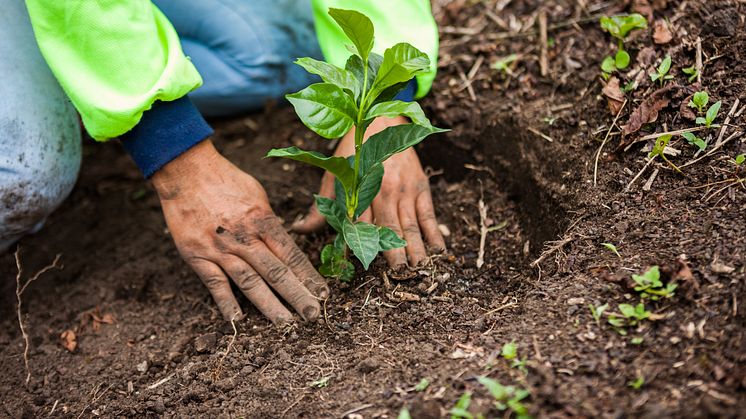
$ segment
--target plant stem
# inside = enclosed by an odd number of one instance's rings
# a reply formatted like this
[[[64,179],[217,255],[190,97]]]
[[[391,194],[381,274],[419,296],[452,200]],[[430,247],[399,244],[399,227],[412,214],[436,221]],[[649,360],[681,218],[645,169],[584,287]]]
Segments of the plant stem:
[[[368,63],[366,59],[364,63],[364,74],[363,87],[360,98],[360,102],[358,106],[358,115],[355,124],[355,145],[354,168],[354,175],[352,189],[349,199],[347,203],[348,216],[353,222],[358,204],[358,183],[360,167],[360,156],[365,132],[364,125],[365,104],[367,100],[368,78]]]

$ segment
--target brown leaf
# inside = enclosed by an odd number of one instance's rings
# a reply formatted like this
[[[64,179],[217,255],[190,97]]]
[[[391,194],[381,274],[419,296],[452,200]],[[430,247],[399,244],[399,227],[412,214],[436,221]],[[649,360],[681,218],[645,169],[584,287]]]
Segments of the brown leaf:
[[[632,11],[639,13],[646,17],[649,22],[653,20],[653,8],[650,4],[648,0],[633,0]]]
[[[679,111],[680,116],[685,119],[692,121],[696,120],[696,115],[693,109],[688,105],[690,101],[693,97],[693,94],[685,98],[681,103]]]
[[[612,115],[616,116],[620,111],[625,101],[625,97],[620,87],[619,80],[613,75],[608,81],[601,92],[607,97],[609,109]]]
[[[60,336],[60,343],[67,351],[72,353],[76,350],[77,346],[77,340],[75,332],[69,329],[63,332]]]
[[[644,124],[650,123],[656,121],[658,117],[658,112],[669,105],[670,101],[669,97],[670,93],[679,87],[672,84],[670,84],[654,92],[634,110],[630,116],[628,123],[623,128],[623,135],[627,136],[640,130]]]
[[[654,43],[660,45],[669,43],[673,38],[671,31],[667,23],[664,20],[660,19],[655,22],[653,29],[653,39]]]

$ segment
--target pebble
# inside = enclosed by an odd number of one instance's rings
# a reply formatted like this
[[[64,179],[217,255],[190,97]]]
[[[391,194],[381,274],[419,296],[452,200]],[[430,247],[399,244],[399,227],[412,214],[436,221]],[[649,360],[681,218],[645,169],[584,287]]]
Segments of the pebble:
[[[449,237],[451,234],[450,229],[444,224],[440,224],[439,223],[438,228],[443,236],[445,237]]]
[[[195,345],[195,350],[199,353],[203,353],[212,351],[215,347],[217,343],[217,333],[213,332],[204,334],[196,338],[194,343]]]
[[[581,305],[585,304],[585,299],[581,297],[577,298],[570,298],[567,300],[567,304],[570,305]]]
[[[136,367],[137,371],[142,373],[146,372],[148,368],[148,364],[147,361],[142,361],[142,362],[136,365]]]

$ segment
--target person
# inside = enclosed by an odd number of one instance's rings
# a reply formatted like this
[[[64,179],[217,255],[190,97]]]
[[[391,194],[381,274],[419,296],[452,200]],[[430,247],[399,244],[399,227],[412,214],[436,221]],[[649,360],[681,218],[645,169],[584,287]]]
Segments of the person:
[[[205,284],[227,321],[244,316],[228,281],[233,281],[254,306],[274,323],[293,319],[280,297],[306,320],[316,319],[320,311],[318,299],[328,298],[329,287],[283,228],[259,182],[221,156],[210,141],[212,129],[202,117],[225,116],[260,110],[268,99],[277,99],[317,81],[292,61],[303,56],[323,58],[342,67],[348,55],[343,32],[326,13],[330,7],[357,9],[372,18],[376,29],[375,53],[398,42],[409,42],[430,55],[432,71],[419,77],[398,97],[406,101],[426,95],[435,75],[438,35],[428,0],[273,0],[100,0],[25,0],[0,0],[0,73],[3,79],[0,111],[0,251],[37,229],[71,191],[81,163],[81,138],[74,106],[91,138],[100,141],[118,138],[157,193],[170,233],[181,255]],[[363,218],[391,228],[407,239],[408,247],[385,253],[389,265],[417,264],[427,257],[426,242],[433,250],[446,248],[434,215],[428,180],[413,149],[388,160],[381,192]],[[313,208],[305,218],[291,227],[304,234],[324,226],[324,220]],[[367,136],[407,120],[378,118],[368,129]],[[341,139],[336,155],[353,154],[353,132]],[[326,173],[319,193],[333,196],[333,178]]]

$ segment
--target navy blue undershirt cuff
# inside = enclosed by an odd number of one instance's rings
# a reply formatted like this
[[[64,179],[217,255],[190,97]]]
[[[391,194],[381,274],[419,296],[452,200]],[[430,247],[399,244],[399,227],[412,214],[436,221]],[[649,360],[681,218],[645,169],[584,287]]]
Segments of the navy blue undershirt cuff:
[[[413,78],[402,91],[399,92],[393,99],[406,102],[413,102],[418,87],[417,82],[415,78]]]
[[[131,130],[120,137],[122,144],[146,178],[151,177],[157,170],[211,135],[214,132],[188,97],[186,96],[176,100],[167,102],[156,101],[150,109],[144,113],[139,123]]]

